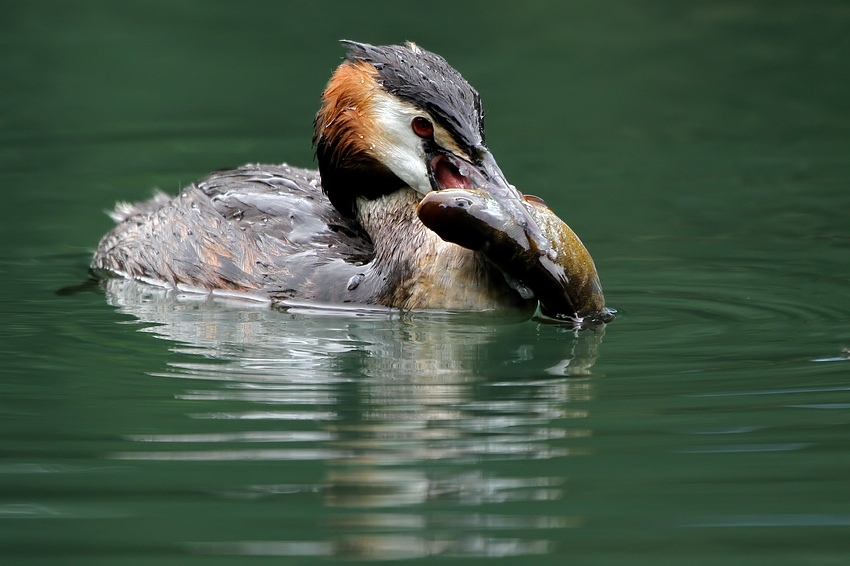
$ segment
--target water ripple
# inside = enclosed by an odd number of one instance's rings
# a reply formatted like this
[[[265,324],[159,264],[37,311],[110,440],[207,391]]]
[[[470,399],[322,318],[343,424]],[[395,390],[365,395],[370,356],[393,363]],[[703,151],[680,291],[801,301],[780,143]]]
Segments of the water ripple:
[[[314,449],[276,449],[254,450],[209,450],[187,451],[130,451],[113,453],[110,457],[120,460],[178,461],[275,461],[318,460],[340,458],[345,456],[345,452],[328,449],[312,448]]]
[[[28,503],[0,504],[0,520],[13,520],[54,519],[110,519],[127,517],[127,514],[108,507],[87,505],[63,505]]]
[[[220,500],[287,500],[314,494],[331,513],[328,540],[242,540],[186,543],[186,549],[199,554],[259,556],[332,556],[385,559],[430,556],[519,556],[549,553],[555,547],[546,533],[581,525],[582,517],[501,512],[499,505],[556,502],[565,497],[565,478],[542,475],[538,466],[521,466],[513,472],[483,472],[484,462],[519,462],[585,456],[588,450],[571,443],[593,435],[589,426],[574,426],[590,414],[582,404],[594,399],[593,369],[605,329],[581,333],[527,323],[515,349],[504,351],[504,336],[516,343],[517,323],[497,320],[491,327],[460,316],[418,313],[407,318],[336,317],[311,313],[224,309],[214,302],[137,299],[125,283],[110,285],[110,299],[124,311],[151,325],[146,332],[170,341],[174,351],[194,357],[177,361],[153,375],[168,380],[173,401],[185,418],[178,429],[122,436],[127,445],[108,454],[114,460],[137,462],[318,462],[326,472],[312,481],[277,481],[221,485],[207,492]],[[537,359],[534,352],[541,335],[561,356]],[[478,372],[482,359],[504,371],[490,383]]]
[[[751,453],[774,452],[785,452],[802,450],[811,446],[813,443],[773,443],[769,444],[752,444],[730,445],[704,446],[695,447],[679,450],[678,453],[695,454],[711,454],[734,453]]]
[[[711,517],[698,520],[682,525],[683,527],[698,528],[731,528],[754,527],[758,528],[773,527],[843,527],[850,526],[850,515],[844,514],[764,514],[762,515],[739,515]]]
[[[466,557],[501,557],[548,554],[554,549],[554,542],[545,540],[529,540],[475,536],[433,537],[429,538],[402,535],[375,534],[366,536],[351,536],[342,538],[331,543],[322,541],[243,541],[186,543],[185,547],[192,552],[200,554],[250,556],[334,556],[351,559],[401,560],[443,555]]]

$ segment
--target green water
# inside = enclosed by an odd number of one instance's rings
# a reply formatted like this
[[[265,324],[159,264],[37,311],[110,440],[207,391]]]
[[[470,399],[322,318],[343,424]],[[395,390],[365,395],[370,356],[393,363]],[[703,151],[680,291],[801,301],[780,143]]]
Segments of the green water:
[[[464,563],[479,557],[510,564],[833,565],[850,563],[850,191],[850,7],[844,2],[437,2],[421,3],[29,2],[5,2],[0,23],[0,188],[4,204],[0,232],[0,564],[296,564],[417,558],[420,563]],[[447,57],[483,94],[489,145],[512,184],[542,197],[577,231],[592,253],[617,320],[595,334],[490,315],[281,312],[163,296],[142,287],[114,283],[106,290],[57,293],[84,280],[90,253],[111,222],[103,212],[119,200],[145,199],[155,186],[171,192],[214,169],[259,161],[311,165],[311,120],[323,85],[342,55],[340,37],[383,44],[411,39]]]

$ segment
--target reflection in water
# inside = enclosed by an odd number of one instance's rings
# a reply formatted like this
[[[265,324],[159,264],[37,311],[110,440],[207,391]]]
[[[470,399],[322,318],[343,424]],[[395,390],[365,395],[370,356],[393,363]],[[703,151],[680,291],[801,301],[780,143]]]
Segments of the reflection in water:
[[[579,525],[582,519],[563,515],[522,514],[521,506],[561,500],[565,477],[534,475],[536,466],[497,467],[487,463],[560,457],[581,453],[570,445],[570,439],[591,434],[575,420],[587,416],[580,403],[592,397],[592,382],[582,376],[590,374],[603,333],[544,326],[547,334],[557,333],[564,350],[564,359],[536,360],[537,337],[532,324],[484,315],[417,314],[403,315],[386,311],[276,312],[261,308],[228,308],[196,296],[172,300],[165,291],[117,279],[108,283],[109,302],[151,326],[142,329],[179,344],[176,350],[201,355],[207,360],[174,364],[162,376],[187,380],[187,388],[177,396],[202,432],[128,436],[135,448],[113,454],[114,459],[160,461],[315,461],[323,463],[326,474],[313,485],[286,483],[234,486],[216,491],[217,498],[264,499],[317,491],[321,498],[328,540],[310,541],[274,540],[192,541],[185,548],[198,553],[261,555],[327,555],[394,559],[430,555],[495,556],[550,553],[554,548],[554,531]],[[255,430],[232,430],[249,422],[256,423]],[[516,374],[538,378],[518,380]]]

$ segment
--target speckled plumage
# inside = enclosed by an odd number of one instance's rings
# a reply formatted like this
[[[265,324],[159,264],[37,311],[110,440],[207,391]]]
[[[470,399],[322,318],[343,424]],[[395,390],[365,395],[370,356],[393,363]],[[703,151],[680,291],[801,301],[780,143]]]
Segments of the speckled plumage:
[[[186,188],[174,199],[159,194],[149,201],[135,205],[119,204],[114,215],[120,223],[102,239],[92,261],[92,268],[102,274],[126,277],[164,285],[233,291],[267,298],[276,303],[289,300],[382,305],[404,309],[430,308],[472,310],[528,306],[506,283],[496,268],[474,252],[444,241],[416,219],[417,194],[409,190],[363,204],[363,212],[357,220],[347,218],[335,210],[322,192],[317,172],[283,165],[247,165],[238,169],[214,173]]]
[[[92,268],[111,274],[172,285],[180,284],[206,289],[221,289],[249,292],[259,291],[270,296],[286,296],[294,293],[290,290],[304,287],[306,270],[314,271],[338,263],[352,266],[367,262],[373,254],[371,241],[357,224],[341,216],[322,194],[316,172],[287,166],[247,165],[238,169],[214,173],[184,189],[173,200],[157,194],[152,200],[132,206],[121,204],[116,208],[119,224],[103,238],[92,261]]]

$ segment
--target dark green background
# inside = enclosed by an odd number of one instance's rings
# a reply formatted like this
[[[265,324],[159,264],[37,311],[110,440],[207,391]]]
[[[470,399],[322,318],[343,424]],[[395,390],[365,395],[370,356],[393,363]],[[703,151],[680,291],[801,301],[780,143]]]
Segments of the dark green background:
[[[848,559],[850,440],[850,302],[850,7],[846,2],[666,1],[602,2],[26,2],[3,2],[0,23],[0,306],[0,556],[16,564],[320,563],[332,556],[467,563],[469,557],[502,556],[505,562],[545,564],[844,564]],[[512,184],[547,201],[580,235],[596,260],[609,303],[621,313],[602,333],[574,335],[566,329],[498,316],[291,313],[170,298],[139,288],[57,293],[84,280],[90,253],[111,222],[103,212],[117,201],[147,198],[155,186],[172,193],[211,170],[259,161],[312,165],[311,123],[323,85],[343,54],[340,38],[376,43],[412,40],[446,57],[483,94],[489,145]]]

